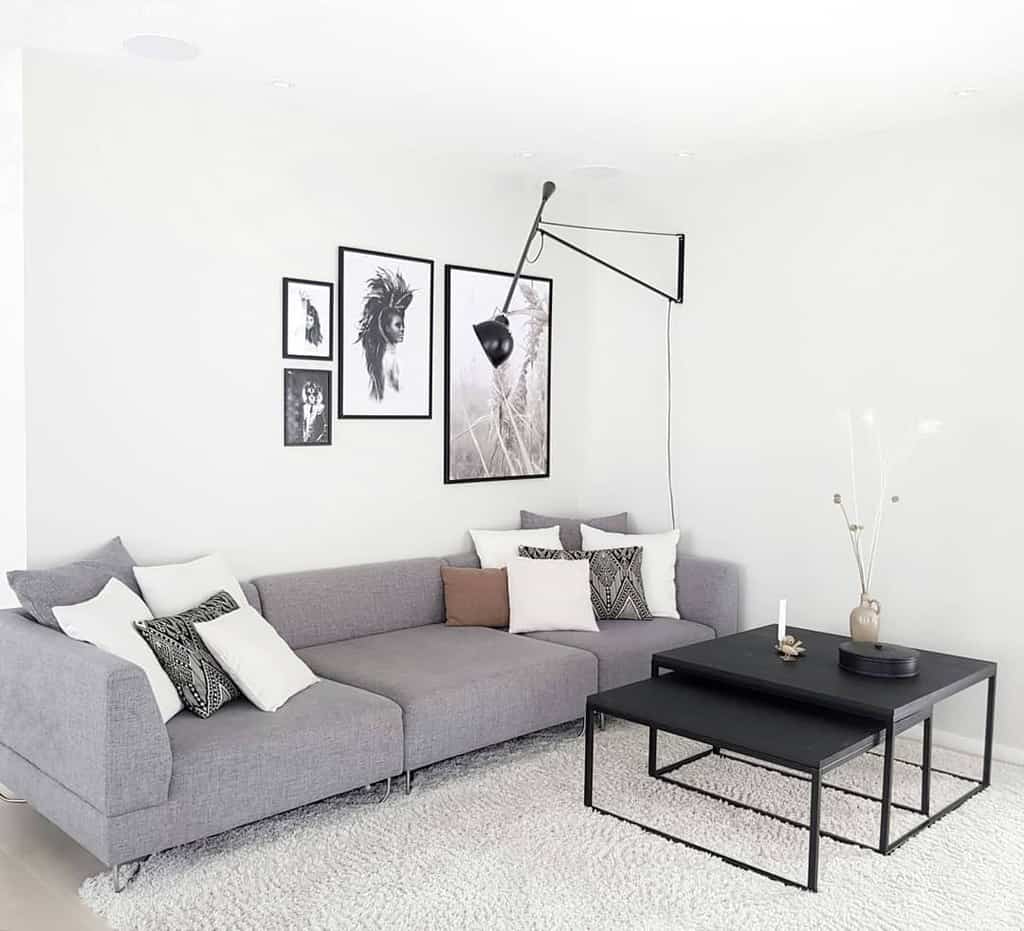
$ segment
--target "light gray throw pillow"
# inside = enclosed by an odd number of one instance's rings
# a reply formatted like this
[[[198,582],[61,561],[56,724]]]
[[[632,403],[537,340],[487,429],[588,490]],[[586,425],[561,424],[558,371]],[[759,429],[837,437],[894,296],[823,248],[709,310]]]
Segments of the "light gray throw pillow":
[[[555,526],[560,526],[559,536],[565,550],[582,550],[581,522],[608,532],[627,533],[627,512],[596,518],[588,518],[578,519],[562,517],[549,517],[524,510],[520,511],[521,529],[537,529]]]
[[[53,606],[74,605],[96,597],[112,578],[117,578],[138,595],[140,591],[132,571],[136,562],[117,536],[85,559],[50,569],[16,570],[7,572],[7,581],[23,607],[33,619],[45,626],[60,630],[60,626],[52,611]]]

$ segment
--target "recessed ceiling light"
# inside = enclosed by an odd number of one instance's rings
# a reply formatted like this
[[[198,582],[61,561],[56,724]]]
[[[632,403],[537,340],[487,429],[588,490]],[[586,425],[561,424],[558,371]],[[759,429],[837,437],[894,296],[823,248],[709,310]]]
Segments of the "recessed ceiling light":
[[[532,151],[523,151],[518,153],[517,152],[519,158],[528,159],[533,158],[536,154]]]
[[[280,89],[290,89],[295,86],[293,82],[281,79],[277,79],[270,82],[271,86]]]
[[[195,59],[200,53],[198,47],[185,41],[171,37],[148,34],[143,34],[130,37],[124,41],[123,46],[125,50],[132,54],[153,60],[168,61],[185,61]]]
[[[962,88],[954,91],[954,96],[961,97],[965,97],[974,96],[980,92],[975,88]]]
[[[676,156],[681,159],[688,159],[694,157],[694,153],[687,151],[681,151],[676,153]]]

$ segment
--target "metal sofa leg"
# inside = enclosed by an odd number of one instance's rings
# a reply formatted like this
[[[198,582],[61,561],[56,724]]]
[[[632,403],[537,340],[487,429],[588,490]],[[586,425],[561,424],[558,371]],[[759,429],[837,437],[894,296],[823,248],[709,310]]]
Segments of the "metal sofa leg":
[[[378,803],[382,803],[386,801],[389,797],[391,793],[392,787],[392,778],[388,777],[386,781],[384,794],[382,796],[378,801]]]
[[[597,721],[599,730],[603,731],[605,728],[605,714],[602,712],[598,712],[597,717]]]
[[[404,774],[405,778],[405,794],[408,795],[411,793],[412,779],[412,775],[411,770],[406,770]]]
[[[140,872],[142,860],[138,860],[127,863],[121,863],[115,864],[112,868],[112,879],[114,892],[119,894],[124,891]],[[122,868],[126,868],[126,874],[122,877]]]

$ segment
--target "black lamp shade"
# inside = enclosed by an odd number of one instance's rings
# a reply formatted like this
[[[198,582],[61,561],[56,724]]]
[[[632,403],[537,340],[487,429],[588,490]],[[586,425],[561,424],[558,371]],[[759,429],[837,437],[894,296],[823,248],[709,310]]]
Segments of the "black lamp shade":
[[[494,318],[472,325],[482,347],[493,367],[497,368],[507,360],[512,353],[514,346],[514,341],[510,331],[508,318],[503,315],[499,315]]]

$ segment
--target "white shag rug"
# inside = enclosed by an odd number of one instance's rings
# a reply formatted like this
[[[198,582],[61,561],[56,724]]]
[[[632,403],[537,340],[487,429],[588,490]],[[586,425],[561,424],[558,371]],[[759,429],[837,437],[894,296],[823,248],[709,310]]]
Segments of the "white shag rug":
[[[154,856],[124,893],[114,895],[108,873],[85,880],[79,894],[117,931],[338,931],[342,929],[745,929],[885,929],[1022,928],[1024,914],[1024,769],[996,763],[992,786],[887,857],[822,838],[819,894],[795,890],[584,808],[582,801],[583,740],[568,726],[485,750],[419,772],[408,798],[399,789],[381,806],[361,790]],[[801,881],[806,878],[807,832],[646,777],[647,729],[613,721],[596,738],[594,804]],[[718,757],[708,757],[678,772],[686,781],[802,821],[808,819],[808,787],[803,782]],[[825,789],[822,827],[868,843],[877,838],[878,804]],[[868,755],[829,775],[830,781],[878,794],[882,759]],[[895,800],[917,803],[920,770],[896,764]],[[932,786],[933,811],[961,793],[969,784],[936,773]],[[936,749],[933,765],[971,774],[980,772],[980,760]],[[663,765],[700,748],[696,744],[661,734],[658,760]],[[894,837],[918,822],[919,817],[894,809]],[[901,740],[896,755],[916,759],[921,744]]]

